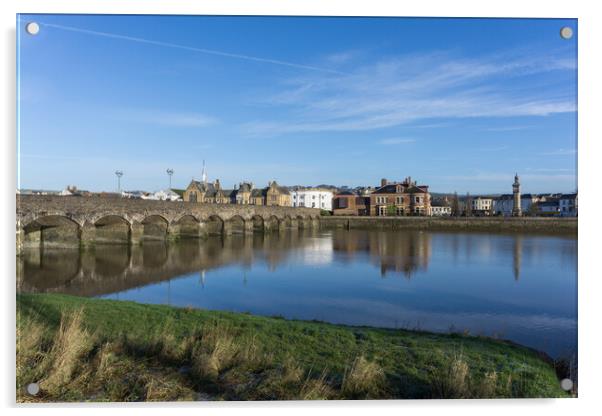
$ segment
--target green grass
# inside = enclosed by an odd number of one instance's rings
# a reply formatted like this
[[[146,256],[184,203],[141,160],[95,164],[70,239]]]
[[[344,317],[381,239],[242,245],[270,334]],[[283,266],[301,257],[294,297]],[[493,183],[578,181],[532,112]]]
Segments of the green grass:
[[[131,302],[93,299],[51,294],[18,295],[17,401],[57,401],[234,400],[410,398],[558,397],[569,397],[561,390],[552,364],[535,351],[502,341],[456,334],[435,334],[425,332],[342,326],[318,322],[294,321],[224,312],[139,304]],[[30,382],[40,383],[41,394],[32,398],[24,392]]]

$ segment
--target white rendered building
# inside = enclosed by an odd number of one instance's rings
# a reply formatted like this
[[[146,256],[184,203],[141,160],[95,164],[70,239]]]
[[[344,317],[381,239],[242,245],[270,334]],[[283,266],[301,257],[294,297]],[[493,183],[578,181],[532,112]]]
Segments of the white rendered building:
[[[451,216],[451,207],[447,206],[437,205],[432,205],[431,208],[431,216]]]
[[[477,197],[472,199],[471,208],[473,213],[476,214],[482,213],[483,214],[488,214],[492,208],[493,204],[493,198]]]
[[[166,189],[168,190],[161,190],[147,196],[143,196],[140,198],[145,199],[151,200],[172,201],[178,201],[182,200],[182,199],[179,194],[170,189]]]
[[[308,189],[291,191],[292,207],[300,207],[317,208],[331,211],[332,209],[333,192],[329,190],[314,188],[310,188]]]

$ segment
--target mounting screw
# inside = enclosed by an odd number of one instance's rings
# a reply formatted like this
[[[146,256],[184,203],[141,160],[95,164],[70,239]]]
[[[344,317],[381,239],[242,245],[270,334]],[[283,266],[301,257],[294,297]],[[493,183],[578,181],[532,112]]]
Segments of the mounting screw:
[[[31,22],[27,24],[25,28],[28,34],[32,35],[36,35],[39,33],[40,27],[36,22]]]
[[[561,27],[560,33],[561,37],[566,40],[571,39],[573,35],[573,31],[571,27],[566,26],[562,28]]]

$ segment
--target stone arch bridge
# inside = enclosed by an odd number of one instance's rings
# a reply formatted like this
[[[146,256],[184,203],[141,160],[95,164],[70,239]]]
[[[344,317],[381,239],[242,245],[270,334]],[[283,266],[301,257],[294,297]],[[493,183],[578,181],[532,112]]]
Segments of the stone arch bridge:
[[[47,196],[17,195],[17,252],[28,246],[92,245],[98,243],[127,243],[137,244],[145,240],[176,239],[186,237],[204,237],[208,235],[222,235],[275,232],[319,227],[320,209],[270,206],[223,204],[200,204],[184,202],[157,201],[103,197]]]

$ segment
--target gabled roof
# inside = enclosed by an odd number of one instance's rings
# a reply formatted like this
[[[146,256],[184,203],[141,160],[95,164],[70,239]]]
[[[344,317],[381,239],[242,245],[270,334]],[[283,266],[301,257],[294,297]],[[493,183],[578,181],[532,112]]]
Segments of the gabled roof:
[[[249,183],[242,183],[239,188],[238,191],[241,192],[250,192],[252,189],[252,185]]]
[[[206,194],[210,194],[214,195],[215,193],[215,188],[214,184],[194,180],[193,179],[189,185],[189,187],[194,184],[201,192],[205,192]]]

